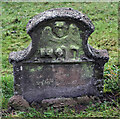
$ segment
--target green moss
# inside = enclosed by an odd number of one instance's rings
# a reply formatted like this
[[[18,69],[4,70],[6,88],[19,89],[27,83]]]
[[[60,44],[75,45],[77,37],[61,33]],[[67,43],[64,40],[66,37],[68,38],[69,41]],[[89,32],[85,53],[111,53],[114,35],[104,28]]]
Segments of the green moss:
[[[79,48],[79,46],[76,46],[71,44],[70,47],[70,49],[72,49],[75,50],[73,49],[78,50]]]
[[[29,68],[30,72],[35,72],[36,70],[36,68],[30,68],[30,70]]]
[[[43,66],[37,66],[37,70],[39,71],[42,70]]]
[[[82,71],[84,72],[82,76],[84,76],[84,77],[85,79],[89,77],[92,77],[93,75],[93,64],[89,63],[88,65],[88,63],[84,63],[83,65],[82,63]],[[85,74],[86,75],[84,75],[84,74]]]

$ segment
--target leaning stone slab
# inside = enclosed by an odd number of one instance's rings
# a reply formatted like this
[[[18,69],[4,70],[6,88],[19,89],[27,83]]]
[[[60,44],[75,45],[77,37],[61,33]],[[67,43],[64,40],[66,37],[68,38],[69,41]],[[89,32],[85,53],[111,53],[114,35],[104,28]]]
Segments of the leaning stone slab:
[[[109,60],[108,54],[106,50],[97,50],[92,47],[88,44],[88,38],[94,30],[94,26],[89,18],[85,15],[78,11],[74,10],[71,8],[59,8],[55,9],[51,9],[37,15],[30,20],[27,25],[27,33],[31,36],[32,41],[28,47],[22,51],[14,52],[10,53],[9,60],[13,65],[14,79],[14,95],[21,95],[29,104],[45,102],[44,100],[64,98],[73,98],[87,96],[94,96],[101,97],[103,93],[103,76],[104,64]]]

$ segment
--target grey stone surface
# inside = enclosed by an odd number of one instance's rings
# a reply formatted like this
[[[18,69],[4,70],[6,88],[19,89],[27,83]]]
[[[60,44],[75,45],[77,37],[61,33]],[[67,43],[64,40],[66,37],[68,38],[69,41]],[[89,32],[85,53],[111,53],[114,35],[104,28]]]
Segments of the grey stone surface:
[[[44,108],[52,106],[54,108],[66,107],[67,106],[74,107],[76,105],[87,105],[91,102],[89,101],[93,101],[93,99],[90,99],[90,98],[86,96],[81,96],[83,97],[75,98],[60,98],[46,99],[42,100],[42,104],[41,102],[42,107],[44,107]]]
[[[24,111],[28,109],[30,107],[28,102],[20,95],[15,95],[9,99],[8,108],[12,110],[19,110]]]
[[[70,98],[86,96],[96,96],[101,97],[103,92],[103,74],[104,64],[109,60],[108,54],[106,50],[97,50],[90,46],[87,41],[89,36],[94,30],[94,26],[88,17],[80,12],[72,9],[73,8],[58,8],[56,9],[52,9],[39,14],[34,17],[28,22],[27,27],[27,33],[31,36],[32,40],[31,44],[23,51],[15,52],[10,53],[9,60],[13,65],[14,73],[14,95],[19,95],[23,96],[25,100],[32,104],[33,102],[40,103],[44,100],[48,99],[61,98]]]

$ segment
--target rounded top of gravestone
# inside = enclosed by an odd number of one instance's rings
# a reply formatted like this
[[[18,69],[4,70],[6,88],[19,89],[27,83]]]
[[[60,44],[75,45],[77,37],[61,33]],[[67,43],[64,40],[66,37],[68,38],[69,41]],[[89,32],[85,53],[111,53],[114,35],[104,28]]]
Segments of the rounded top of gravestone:
[[[45,22],[47,22],[51,20],[74,20],[74,22],[80,23],[84,24],[85,27],[89,33],[90,35],[94,30],[94,26],[89,18],[85,15],[78,11],[71,8],[54,8],[56,9],[51,9],[41,13],[35,16],[31,19],[29,21],[26,27],[27,31],[28,35],[29,34],[33,31],[36,26]]]

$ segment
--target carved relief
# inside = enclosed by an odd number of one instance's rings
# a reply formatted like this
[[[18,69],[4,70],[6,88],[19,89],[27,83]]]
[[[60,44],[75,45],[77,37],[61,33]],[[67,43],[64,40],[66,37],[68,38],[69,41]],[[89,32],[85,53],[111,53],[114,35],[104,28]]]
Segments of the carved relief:
[[[40,56],[43,57],[52,57],[53,53],[53,49],[51,48],[41,48],[40,51]]]
[[[59,38],[66,37],[68,35],[69,31],[69,24],[68,24],[65,22],[55,22],[52,26],[52,32],[54,36]]]
[[[46,58],[50,57],[54,59],[62,59],[60,58],[69,59],[78,59],[81,57],[79,56],[84,54],[82,46],[82,39],[80,38],[80,34],[81,32],[77,26],[75,24],[64,21],[55,21],[57,22],[53,22],[48,25],[43,29],[42,34],[40,41],[40,47],[42,43],[42,48],[43,46],[45,47],[40,49],[40,54],[37,55],[40,55],[41,53],[41,58]]]
[[[61,48],[57,48],[55,51],[55,56],[56,54],[57,58],[59,58],[63,57],[64,52],[63,51]]]

